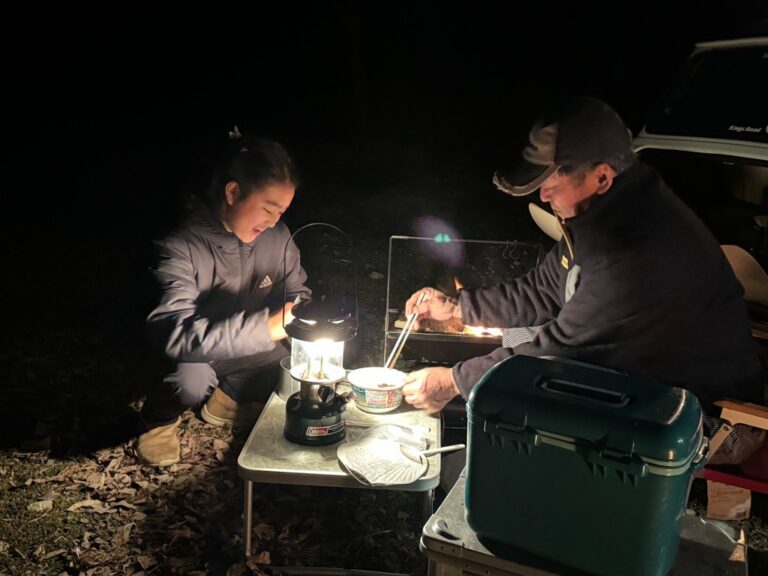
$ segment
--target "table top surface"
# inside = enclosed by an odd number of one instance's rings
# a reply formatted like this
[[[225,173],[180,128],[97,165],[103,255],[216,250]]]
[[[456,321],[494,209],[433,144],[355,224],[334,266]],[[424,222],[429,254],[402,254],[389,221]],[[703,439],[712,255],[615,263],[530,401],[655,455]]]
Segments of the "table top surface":
[[[348,405],[343,417],[347,423],[347,437],[340,442],[324,446],[307,446],[288,441],[283,434],[285,419],[285,402],[277,394],[273,393],[250,434],[238,458],[238,467],[241,478],[255,482],[317,486],[372,488],[358,481],[345,470],[337,456],[337,448],[367,426],[387,423],[428,428],[427,440],[430,448],[440,447],[440,421],[438,416],[427,414],[404,403],[397,409],[389,413],[373,414],[359,410],[353,400]],[[424,475],[411,484],[372,487],[376,489],[388,489],[404,491],[425,491],[437,487],[440,477],[440,454],[427,457],[429,465]],[[338,392],[346,391],[344,385],[338,385]]]

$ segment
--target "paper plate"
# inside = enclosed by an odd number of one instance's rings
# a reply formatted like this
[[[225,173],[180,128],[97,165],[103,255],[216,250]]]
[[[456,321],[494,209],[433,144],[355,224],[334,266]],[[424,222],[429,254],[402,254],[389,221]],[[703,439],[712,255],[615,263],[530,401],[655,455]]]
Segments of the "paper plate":
[[[345,443],[338,448],[337,453],[339,460],[350,473],[362,483],[374,486],[409,484],[417,480],[426,472],[428,465],[426,458],[422,458],[417,462],[407,457],[400,449],[400,443],[384,439],[372,437],[366,437],[357,442]]]

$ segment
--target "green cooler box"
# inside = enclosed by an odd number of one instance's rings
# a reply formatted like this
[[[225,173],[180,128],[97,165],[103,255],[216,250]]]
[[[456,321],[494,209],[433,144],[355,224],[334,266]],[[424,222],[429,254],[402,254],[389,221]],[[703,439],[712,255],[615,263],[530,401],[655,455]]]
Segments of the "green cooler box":
[[[676,558],[681,525],[693,475],[704,463],[709,441],[702,434],[702,412],[697,398],[686,390],[571,361],[514,356],[492,368],[472,391],[468,403],[468,443],[466,493],[466,520],[481,542],[491,549],[502,550],[510,546],[595,575],[665,575]]]

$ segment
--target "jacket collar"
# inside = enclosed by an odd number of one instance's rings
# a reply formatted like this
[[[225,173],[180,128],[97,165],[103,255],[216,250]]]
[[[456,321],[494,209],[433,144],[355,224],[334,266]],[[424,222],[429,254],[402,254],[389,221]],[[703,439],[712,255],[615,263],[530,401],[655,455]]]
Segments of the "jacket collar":
[[[227,229],[224,224],[212,210],[202,203],[198,203],[195,207],[189,218],[188,223],[189,227],[210,240],[214,243],[221,249],[229,253],[238,253],[243,246],[252,247],[253,243],[247,244],[243,243],[235,234]]]

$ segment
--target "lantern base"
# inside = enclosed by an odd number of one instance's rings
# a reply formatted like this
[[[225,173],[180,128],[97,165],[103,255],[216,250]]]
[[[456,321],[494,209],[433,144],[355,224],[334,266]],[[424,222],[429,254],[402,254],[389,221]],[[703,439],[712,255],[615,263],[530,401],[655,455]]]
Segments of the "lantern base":
[[[290,396],[286,404],[286,419],[284,431],[285,438],[293,442],[306,445],[326,445],[338,442],[345,438],[346,432],[344,420],[342,414],[342,408],[346,402],[345,398],[335,393],[324,402],[313,399],[303,398],[300,391]]]

